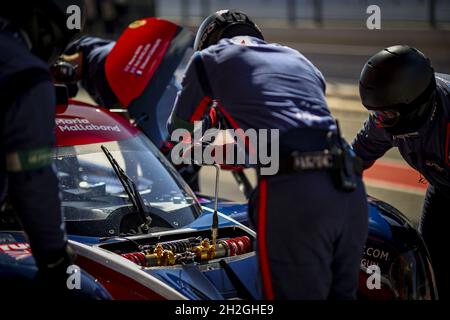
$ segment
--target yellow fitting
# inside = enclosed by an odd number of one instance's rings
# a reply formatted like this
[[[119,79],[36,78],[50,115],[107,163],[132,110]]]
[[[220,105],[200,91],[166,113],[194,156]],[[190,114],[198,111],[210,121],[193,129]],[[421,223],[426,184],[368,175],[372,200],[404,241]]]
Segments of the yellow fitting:
[[[156,266],[165,266],[174,265],[175,263],[175,257],[174,253],[170,250],[165,250],[161,244],[158,244],[153,251],[153,253],[150,253],[150,251],[147,251],[145,257],[147,262],[147,266],[149,267]]]

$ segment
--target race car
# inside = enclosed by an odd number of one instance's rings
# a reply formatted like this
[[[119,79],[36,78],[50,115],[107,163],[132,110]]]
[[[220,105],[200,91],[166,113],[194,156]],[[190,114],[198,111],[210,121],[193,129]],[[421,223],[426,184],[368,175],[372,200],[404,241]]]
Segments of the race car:
[[[258,298],[257,268],[253,243],[256,235],[251,229],[216,211],[200,205],[196,196],[166,159],[146,136],[123,118],[102,108],[71,100],[67,105],[57,105],[56,128],[57,145],[54,162],[60,182],[63,211],[72,246],[78,255],[76,264],[102,284],[115,299],[205,299]],[[11,251],[0,251],[0,274],[13,267],[19,270],[21,266],[33,264],[31,254],[22,233],[10,231],[1,231],[0,239],[9,239],[5,245],[10,249],[20,248],[21,256],[17,255],[17,259],[10,259]],[[14,226],[14,216],[5,215],[2,221],[10,229],[18,229],[19,225]],[[216,235],[212,235],[213,215],[217,218]]]
[[[71,100],[68,105],[58,105],[56,121],[57,147],[55,154],[55,164],[61,184],[63,210],[72,245],[78,254],[77,264],[96,279],[117,299],[230,299],[234,298],[253,299],[261,298],[259,291],[254,243],[256,233],[231,217],[244,220],[247,205],[223,202],[218,204],[218,236],[213,240],[214,199],[196,196],[168,161],[143,133],[122,117],[100,107]],[[435,299],[436,295],[429,258],[419,235],[400,213],[385,203],[369,197],[370,209],[370,232],[361,266],[359,298],[374,299]],[[35,269],[29,249],[22,234],[14,230],[13,217],[4,212],[0,226],[0,275],[26,267],[29,279]],[[366,269],[375,263],[381,270],[381,289],[370,290],[366,283],[370,275]]]
[[[79,256],[75,263],[91,275],[116,299],[261,299],[254,242],[257,235],[247,224],[247,205],[223,201],[193,193],[177,171],[159,150],[165,140],[165,122],[179,86],[178,74],[182,70],[191,49],[185,31],[178,30],[164,38],[159,31],[165,23],[174,28],[170,22],[158,20],[154,40],[161,44],[154,51],[155,61],[150,57],[146,64],[153,67],[125,71],[131,57],[123,52],[117,51],[121,59],[106,69],[119,77],[123,71],[125,82],[114,91],[119,98],[128,77],[138,77],[131,88],[137,89],[128,99],[130,121],[125,117],[101,107],[67,99],[65,88],[59,87],[59,103],[56,116],[57,147],[55,151],[55,164],[61,186],[63,210],[71,244]],[[437,295],[429,256],[420,236],[401,213],[382,201],[369,197],[369,236],[361,263],[359,299],[436,299]],[[0,251],[0,277],[10,273],[25,274],[31,280],[36,269],[24,236],[12,212],[5,210],[0,215]],[[370,285],[374,270],[372,265],[378,266],[381,278],[379,287]],[[127,42],[129,52],[134,53],[141,44]],[[146,20],[133,26],[151,26],[154,20]],[[183,35],[182,42],[176,41],[179,34]],[[118,43],[126,41],[123,34]]]

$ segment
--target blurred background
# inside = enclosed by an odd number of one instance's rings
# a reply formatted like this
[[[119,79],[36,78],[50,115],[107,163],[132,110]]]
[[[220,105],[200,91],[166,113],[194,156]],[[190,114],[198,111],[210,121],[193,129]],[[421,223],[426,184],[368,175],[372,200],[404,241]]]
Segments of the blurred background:
[[[225,8],[232,8],[251,13],[252,17],[257,20],[262,27],[296,27],[303,28],[326,27],[334,27],[338,28],[347,27],[360,28],[365,26],[366,16],[366,8],[370,5],[377,5],[381,7],[383,26],[393,28],[448,28],[450,24],[450,1],[446,0],[384,0],[378,1],[356,0],[222,0],[88,0],[88,27],[90,31],[113,34],[119,31],[126,25],[128,20],[142,17],[142,15],[163,17],[187,26],[195,26],[205,17],[214,11]]]
[[[168,19],[189,28],[194,32],[202,19],[214,11],[225,8],[239,9],[251,16],[262,29],[267,41],[280,43],[297,49],[313,62],[322,72],[327,80],[327,95],[329,105],[333,113],[340,121],[345,137],[351,141],[368,115],[360,104],[358,92],[358,80],[361,69],[367,59],[372,55],[387,46],[398,44],[406,44],[414,46],[429,56],[437,72],[450,73],[450,0],[386,0],[382,1],[350,0],[160,0],[88,0],[87,23],[86,33],[115,39],[128,24],[138,18],[156,16]],[[423,198],[427,185],[420,174],[409,168],[401,158],[397,151],[392,149],[377,164],[365,173],[365,181],[369,194],[386,201],[407,215],[413,222],[417,223],[421,211]],[[221,179],[220,190],[221,197],[237,201],[245,200],[228,172],[224,172]],[[367,30],[366,21],[369,16],[366,12],[368,5],[378,5],[381,9],[381,30]],[[201,175],[201,188],[207,194],[212,194],[214,172],[205,167]]]

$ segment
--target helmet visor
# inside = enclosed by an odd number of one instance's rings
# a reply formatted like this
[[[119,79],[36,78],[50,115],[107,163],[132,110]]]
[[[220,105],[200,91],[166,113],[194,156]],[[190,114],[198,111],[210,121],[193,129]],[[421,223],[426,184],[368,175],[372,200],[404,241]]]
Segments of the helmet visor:
[[[377,126],[386,128],[393,127],[399,122],[400,116],[400,112],[396,110],[384,110],[382,111],[372,111],[370,112],[371,116],[375,121],[377,125]]]

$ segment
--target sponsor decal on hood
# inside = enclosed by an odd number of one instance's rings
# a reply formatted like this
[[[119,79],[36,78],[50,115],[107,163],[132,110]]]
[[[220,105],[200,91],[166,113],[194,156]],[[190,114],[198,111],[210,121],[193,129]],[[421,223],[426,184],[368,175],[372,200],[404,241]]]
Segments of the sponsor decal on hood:
[[[105,109],[72,101],[67,105],[61,105],[57,106],[55,122],[56,146],[60,147],[81,145],[99,143],[114,141],[118,141],[130,138],[138,134],[139,130],[132,125],[129,121],[124,118]]]

